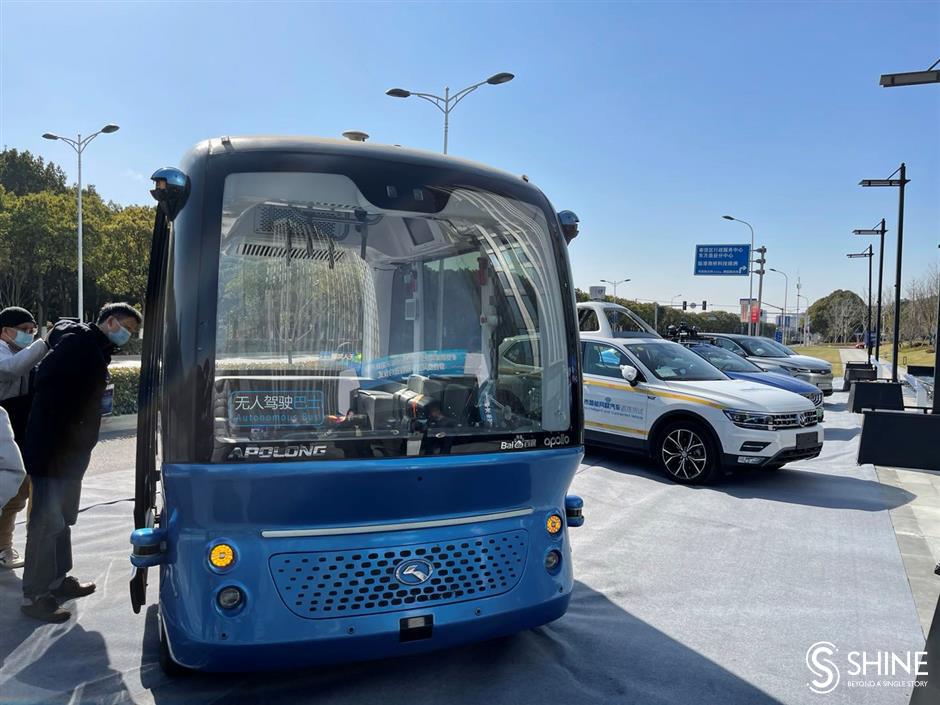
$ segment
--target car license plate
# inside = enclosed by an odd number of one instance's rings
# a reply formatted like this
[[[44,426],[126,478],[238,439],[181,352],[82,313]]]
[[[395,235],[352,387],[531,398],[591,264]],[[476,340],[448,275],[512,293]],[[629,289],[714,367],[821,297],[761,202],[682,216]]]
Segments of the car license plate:
[[[815,432],[811,432],[807,433],[796,433],[796,449],[802,449],[809,448],[818,445],[818,434]]]

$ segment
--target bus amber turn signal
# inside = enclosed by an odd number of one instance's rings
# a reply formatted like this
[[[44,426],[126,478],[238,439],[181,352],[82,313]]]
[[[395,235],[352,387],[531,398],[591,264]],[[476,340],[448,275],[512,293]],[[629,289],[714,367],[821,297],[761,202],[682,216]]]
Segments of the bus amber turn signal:
[[[234,549],[228,544],[221,543],[212,547],[209,557],[209,562],[214,568],[221,569],[227,568],[233,564],[235,559]]]

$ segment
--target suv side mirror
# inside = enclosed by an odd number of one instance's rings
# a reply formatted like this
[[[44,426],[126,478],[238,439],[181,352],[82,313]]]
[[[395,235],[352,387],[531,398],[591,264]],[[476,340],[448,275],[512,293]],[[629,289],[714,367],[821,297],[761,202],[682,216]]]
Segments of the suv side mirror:
[[[634,367],[630,365],[621,365],[620,368],[623,378],[633,386],[635,386],[637,383],[638,370]]]

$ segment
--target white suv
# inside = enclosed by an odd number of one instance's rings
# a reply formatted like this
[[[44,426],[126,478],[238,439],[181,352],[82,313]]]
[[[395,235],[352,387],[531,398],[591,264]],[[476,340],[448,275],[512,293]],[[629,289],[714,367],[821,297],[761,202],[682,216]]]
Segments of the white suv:
[[[815,457],[822,451],[823,433],[813,402],[798,394],[752,382],[732,380],[698,355],[677,343],[657,338],[604,338],[582,334],[585,434],[585,443],[637,450],[650,454],[670,479],[680,483],[702,483],[714,478],[719,469],[740,466],[778,468],[791,461]]]
[[[607,338],[660,337],[652,327],[630,309],[613,303],[594,301],[577,303],[577,310],[580,332]]]

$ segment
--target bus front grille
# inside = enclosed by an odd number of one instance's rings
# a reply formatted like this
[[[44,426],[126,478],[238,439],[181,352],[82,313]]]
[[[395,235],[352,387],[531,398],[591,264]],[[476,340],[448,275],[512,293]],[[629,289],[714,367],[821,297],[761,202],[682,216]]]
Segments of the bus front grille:
[[[300,553],[280,553],[270,557],[270,569],[279,594],[290,610],[300,617],[318,619],[395,611],[421,604],[442,604],[493,596],[510,590],[519,582],[525,566],[527,550],[527,531],[520,530],[442,542],[418,544],[395,547]]]

